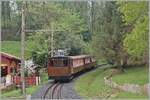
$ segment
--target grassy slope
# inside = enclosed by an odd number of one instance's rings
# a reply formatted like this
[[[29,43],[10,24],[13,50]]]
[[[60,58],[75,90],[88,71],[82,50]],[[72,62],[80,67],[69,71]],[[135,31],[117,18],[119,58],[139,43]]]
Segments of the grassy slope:
[[[110,69],[105,70],[105,71],[99,68],[98,69],[92,72],[81,77],[77,81],[75,85],[75,89],[77,90],[80,95],[86,98],[105,98],[110,94],[112,94],[112,89],[104,84],[104,79],[102,79],[110,73]],[[117,75],[113,77],[113,80],[120,84],[126,82],[138,84],[144,85],[142,84],[148,83],[148,68],[142,68],[138,67],[140,68],[130,68],[128,69],[126,74]],[[148,97],[144,95],[140,95],[126,92],[119,92],[119,94],[114,98],[146,98]],[[142,76],[139,76],[140,75]],[[138,76],[140,77],[137,77]]]
[[[1,51],[4,52],[14,55],[18,57],[20,57],[21,53],[21,42],[19,41],[2,41],[1,44]],[[26,59],[31,57],[31,51],[30,53],[31,49],[31,48],[33,48],[33,46],[31,42],[26,42],[25,45],[25,57]]]
[[[18,90],[9,91],[11,92],[2,93],[2,97],[4,98],[9,97],[7,98],[12,97],[21,97],[22,96],[21,91],[21,89],[16,89]],[[27,95],[31,94],[37,91],[37,90],[39,86],[34,86],[26,88]]]
[[[20,52],[21,48],[21,42],[19,41],[2,41],[1,44],[1,51],[8,53],[9,53],[18,57],[20,57],[21,51]]]
[[[112,79],[116,82],[118,82],[120,84],[127,83],[143,85],[146,83],[148,83],[148,67],[144,66],[142,67],[134,67],[130,68],[132,67],[128,68],[128,69],[126,73],[122,73],[114,76],[113,77]]]

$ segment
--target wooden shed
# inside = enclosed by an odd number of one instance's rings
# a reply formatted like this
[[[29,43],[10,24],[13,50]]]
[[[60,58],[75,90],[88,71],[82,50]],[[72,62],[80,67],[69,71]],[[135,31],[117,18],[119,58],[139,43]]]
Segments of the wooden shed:
[[[1,76],[3,77],[9,74],[17,74],[15,73],[19,72],[20,67],[21,59],[17,57],[7,53],[1,52],[1,65],[0,63],[1,67],[0,65],[1,69]]]
[[[1,52],[1,62],[0,66],[1,70],[1,81],[3,85],[4,83],[4,86],[8,86],[13,84],[17,85],[21,85],[21,78],[20,73],[21,65],[20,67],[21,63],[21,59],[17,57],[7,53]],[[39,83],[39,76],[36,76],[35,73],[31,73],[33,74],[30,76],[25,76],[25,81],[27,85],[38,85]]]

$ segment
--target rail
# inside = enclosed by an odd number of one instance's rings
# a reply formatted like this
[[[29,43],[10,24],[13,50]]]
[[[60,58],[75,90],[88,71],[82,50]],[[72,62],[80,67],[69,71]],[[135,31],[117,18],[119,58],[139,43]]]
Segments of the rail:
[[[49,86],[45,92],[42,98],[45,99],[62,99],[62,93],[61,95],[63,84],[64,83],[60,83],[56,82],[58,83],[54,83],[50,85]]]

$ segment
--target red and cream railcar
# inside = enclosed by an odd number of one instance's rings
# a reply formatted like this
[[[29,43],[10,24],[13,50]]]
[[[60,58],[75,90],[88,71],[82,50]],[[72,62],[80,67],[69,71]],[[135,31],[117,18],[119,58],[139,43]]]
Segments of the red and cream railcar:
[[[49,59],[48,68],[48,73],[49,79],[59,80],[68,79],[72,78],[74,74],[75,74],[84,70],[87,69],[94,67],[95,63],[94,57],[93,59],[91,56],[85,55],[80,55],[78,56],[74,56],[58,57],[53,57]]]

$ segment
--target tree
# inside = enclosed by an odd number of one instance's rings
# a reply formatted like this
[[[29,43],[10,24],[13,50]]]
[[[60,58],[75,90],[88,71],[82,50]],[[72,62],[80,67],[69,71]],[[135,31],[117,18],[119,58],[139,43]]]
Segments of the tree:
[[[92,46],[94,49],[94,55],[97,56],[98,59],[105,59],[106,61],[114,66],[119,67],[117,68],[122,68],[123,64],[124,66],[123,53],[124,53],[123,48],[123,22],[121,17],[122,15],[118,9],[118,5],[113,1],[109,2],[101,2],[94,7],[94,8],[98,8],[97,9],[94,16],[97,21],[94,21],[93,25],[94,29],[94,34]]]
[[[38,22],[39,20],[43,20],[43,22],[41,21],[42,25],[41,29],[52,30],[54,31],[54,46],[55,49],[60,49],[58,48],[65,49],[67,48],[73,50],[72,55],[76,54],[80,54],[82,52],[82,48],[84,44],[84,42],[82,38],[82,33],[87,31],[87,28],[84,19],[80,17],[80,15],[76,12],[72,12],[72,10],[66,9],[61,5],[56,3],[46,3],[45,6],[46,11],[45,14],[47,15],[43,16],[40,12],[40,8],[38,7],[34,7],[34,5],[32,5],[31,9],[28,8],[30,12],[31,13],[39,12],[35,15],[37,16],[38,14]],[[51,32],[38,32],[32,35],[28,34],[28,41],[31,41],[34,45],[34,49],[33,47],[32,52],[34,59],[34,61],[40,65],[40,66],[44,66],[46,63],[49,56],[49,53],[47,53],[51,50],[50,46],[52,45],[50,41],[51,36]],[[53,23],[54,29],[51,28],[51,24]],[[35,6],[41,6],[41,4],[37,5]],[[33,27],[28,27],[28,29],[31,28]],[[28,19],[27,23],[29,21]],[[29,16],[32,17],[34,16]],[[59,30],[57,31],[54,30]],[[69,19],[68,17],[69,15]],[[36,18],[35,20],[37,20]]]
[[[129,53],[131,57],[135,59],[139,59],[138,61],[142,63],[143,62],[142,59],[146,62],[148,63],[148,31],[149,33],[148,24],[148,2],[146,1],[142,1],[138,2],[138,1],[136,2],[119,2],[120,4],[120,9],[123,14],[124,14],[123,18],[126,23],[126,25],[132,27],[132,30],[131,28],[129,32],[128,30],[126,37],[125,35],[124,44],[125,50]]]

